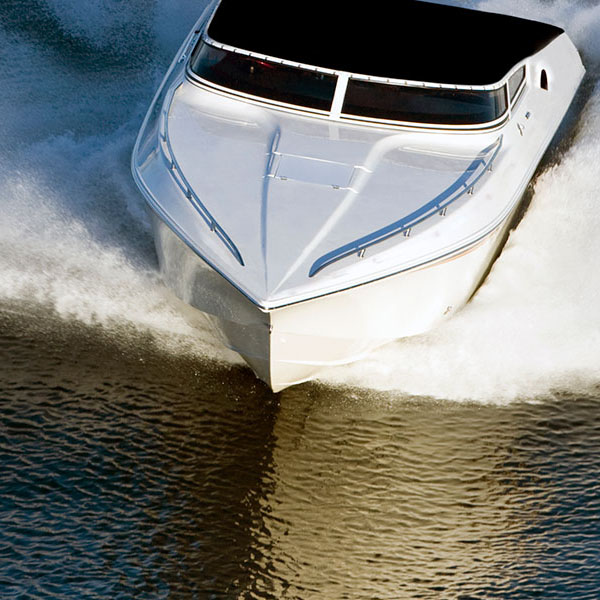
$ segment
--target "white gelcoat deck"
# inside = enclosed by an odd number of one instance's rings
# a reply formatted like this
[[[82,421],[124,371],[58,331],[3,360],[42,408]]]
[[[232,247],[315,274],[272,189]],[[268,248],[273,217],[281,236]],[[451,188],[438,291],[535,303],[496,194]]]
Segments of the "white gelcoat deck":
[[[189,304],[205,312],[226,344],[237,351],[274,390],[311,378],[325,366],[348,362],[393,339],[426,331],[459,309],[471,297],[494,256],[530,178],[568,108],[584,73],[578,54],[565,34],[527,61],[528,85],[507,122],[495,130],[462,132],[379,127],[318,118],[277,109],[209,89],[183,77],[183,63],[176,63],[164,87],[172,94],[167,123],[171,148],[190,186],[239,250],[243,266],[200,216],[168,172],[156,143],[159,124],[149,115],[140,134],[133,159],[134,176],[153,210],[158,254],[167,283]],[[474,194],[463,196],[446,216],[433,215],[409,237],[399,235],[367,249],[361,259],[356,253],[332,264],[310,277],[310,268],[321,256],[403,218],[451,186],[482,151],[501,140],[501,148],[492,170],[477,182]],[[550,91],[538,87],[542,68],[549,74]]]

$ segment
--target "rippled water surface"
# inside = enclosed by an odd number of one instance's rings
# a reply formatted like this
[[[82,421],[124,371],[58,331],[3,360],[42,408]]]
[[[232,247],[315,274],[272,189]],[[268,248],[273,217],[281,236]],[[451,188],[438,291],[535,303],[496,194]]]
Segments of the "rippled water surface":
[[[600,400],[563,393],[536,403],[513,402],[505,406],[392,397],[361,390],[304,385],[274,396],[243,367],[211,364],[165,354],[146,338],[127,331],[120,337],[33,311],[26,316],[5,308],[2,319],[2,416],[0,434],[0,580],[4,597],[31,598],[597,598],[600,585]]]
[[[458,2],[563,25],[580,50],[588,72],[573,109],[532,182],[529,208],[480,291],[462,312],[432,333],[389,345],[359,363],[325,373],[322,381],[271,394],[234,355],[222,349],[206,331],[192,329],[160,281],[144,204],[129,174],[129,157],[143,114],[170,60],[205,3],[199,0],[3,0],[0,4],[0,470],[0,598],[37,599],[223,598],[292,599],[598,599],[600,593],[600,305],[598,183],[600,179],[600,5],[594,0],[497,0]]]

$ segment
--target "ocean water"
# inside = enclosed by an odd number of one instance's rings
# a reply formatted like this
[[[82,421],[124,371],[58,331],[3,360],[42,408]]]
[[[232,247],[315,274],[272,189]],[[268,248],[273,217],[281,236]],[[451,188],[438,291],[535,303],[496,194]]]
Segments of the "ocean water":
[[[529,207],[481,289],[467,307],[435,332],[386,346],[360,363],[330,370],[318,381],[272,395],[233,354],[221,348],[208,331],[192,330],[161,283],[145,208],[129,174],[129,156],[145,111],[173,55],[205,3],[197,0],[3,0],[0,6],[0,588],[1,598],[599,598],[600,584],[600,274],[595,261],[600,252],[598,197],[600,184],[600,6],[595,1],[492,0],[458,3],[552,22],[566,28],[579,49],[588,72],[575,104],[531,184]]]

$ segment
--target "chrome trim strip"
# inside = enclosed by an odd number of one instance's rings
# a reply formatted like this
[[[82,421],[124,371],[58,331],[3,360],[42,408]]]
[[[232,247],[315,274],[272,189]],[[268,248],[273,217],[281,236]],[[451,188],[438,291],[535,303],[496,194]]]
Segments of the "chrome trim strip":
[[[314,262],[309,272],[311,278],[323,269],[340,260],[352,255],[362,253],[366,249],[392,237],[403,233],[407,236],[412,228],[446,208],[465,194],[471,193],[475,185],[492,166],[502,146],[502,135],[493,144],[483,150],[456,181],[443,192],[410,214],[366,236],[361,237],[322,256]]]
[[[499,117],[496,120],[482,123],[455,125],[431,123],[431,124],[419,122],[399,121],[354,115],[346,113],[341,113],[340,118],[342,122],[366,124],[371,124],[379,126],[389,126],[404,127],[425,129],[430,130],[438,130],[446,132],[454,132],[458,131],[462,133],[469,132],[479,132],[498,128],[508,121],[510,117],[507,105],[507,110]]]
[[[339,71],[322,67],[296,62],[243,49],[219,42],[213,39],[208,33],[209,24],[202,36],[202,40],[208,44],[215,47],[235,54],[239,54],[261,60],[264,60],[278,64],[331,75],[337,75]]]

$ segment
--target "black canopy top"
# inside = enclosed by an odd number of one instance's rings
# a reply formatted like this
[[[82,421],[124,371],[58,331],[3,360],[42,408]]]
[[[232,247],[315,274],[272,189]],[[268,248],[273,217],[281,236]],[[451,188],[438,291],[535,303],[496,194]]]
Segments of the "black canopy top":
[[[490,85],[502,79],[516,63],[540,50],[562,33],[562,29],[554,26],[520,18],[415,0],[372,0],[359,10],[346,0],[304,0],[295,3],[272,0],[222,0],[208,29],[208,35],[217,42],[253,52],[305,64],[354,73],[388,78],[460,85]]]

